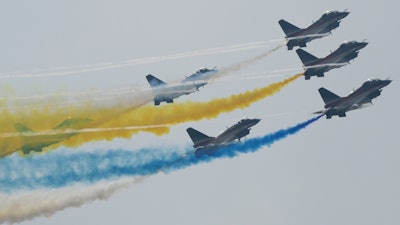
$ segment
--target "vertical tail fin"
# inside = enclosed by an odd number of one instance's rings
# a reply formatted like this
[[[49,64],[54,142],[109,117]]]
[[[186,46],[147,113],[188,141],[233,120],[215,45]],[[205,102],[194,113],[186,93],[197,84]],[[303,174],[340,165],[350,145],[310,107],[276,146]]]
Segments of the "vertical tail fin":
[[[300,28],[282,19],[277,22],[280,24],[280,25],[282,29],[286,35],[287,36],[288,36],[297,31],[301,29]]]
[[[214,138],[209,136],[208,136],[190,127],[190,128],[187,129],[188,136],[189,135],[193,142],[195,147],[196,147],[200,144],[206,141],[212,140]]]
[[[58,129],[75,128],[80,128],[89,123],[93,121],[92,119],[86,118],[75,118],[69,117],[63,121],[59,124],[56,126],[52,128],[54,129]]]
[[[325,104],[329,104],[329,103],[334,101],[340,99],[341,97],[337,95],[322,87],[322,88],[319,89],[319,92],[322,98],[325,103]]]
[[[304,65],[306,66],[320,59],[315,56],[301,49],[297,49],[296,52],[298,55],[303,64]]]
[[[151,87],[154,88],[168,84],[163,81],[157,78],[150,74],[146,76],[146,78]]]
[[[15,123],[14,126],[17,132],[29,132],[33,131],[33,130],[26,126],[20,123]]]

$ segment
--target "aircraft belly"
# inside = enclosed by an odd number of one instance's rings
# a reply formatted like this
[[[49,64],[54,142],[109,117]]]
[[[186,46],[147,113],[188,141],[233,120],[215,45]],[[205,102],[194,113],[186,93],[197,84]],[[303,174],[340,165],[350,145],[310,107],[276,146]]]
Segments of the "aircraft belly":
[[[325,60],[321,61],[320,65],[321,64],[331,64],[340,63],[340,62],[343,57],[339,55],[332,55],[329,57],[325,58]]]
[[[238,134],[243,130],[228,130],[228,132],[223,133],[217,137],[213,143],[216,146],[221,146],[229,144],[237,139],[238,139],[237,134]]]
[[[179,97],[182,95],[186,95],[183,93],[178,94],[176,93],[168,94],[162,93],[164,94],[159,94],[155,95],[155,99],[161,102],[165,101],[169,101]]]
[[[228,144],[233,141],[234,141],[234,140],[233,136],[227,135],[222,137],[221,137],[216,140],[215,145],[224,145]]]
[[[336,20],[331,20],[327,21],[323,21],[325,22],[319,21],[318,21],[310,26],[308,32],[308,33],[317,34],[321,34],[330,32],[334,29],[338,27],[340,24],[341,23]]]
[[[329,70],[326,66],[322,66],[324,67],[310,68],[306,69],[305,73],[303,73],[307,76],[312,76],[324,73],[325,72],[329,71]]]
[[[348,98],[348,99],[351,103],[351,106],[357,105],[361,102],[362,102],[367,98],[370,93],[370,91],[358,92],[356,91],[352,93]]]
[[[353,51],[342,51],[342,52],[335,54],[329,59],[330,63],[344,63],[350,61],[352,59],[356,58],[358,55],[359,54]]]
[[[65,133],[67,134],[62,134],[43,136],[36,136],[28,137],[30,136],[23,137],[23,140],[26,146],[30,146],[30,148],[43,148],[49,146],[67,139],[77,134],[78,133]]]
[[[156,90],[153,91],[153,95],[157,98],[161,100],[162,98],[165,102],[165,99],[172,99],[177,98],[183,95],[187,95],[196,91],[196,89],[194,86],[186,87],[182,86],[184,87],[178,88],[179,87],[164,88]]]
[[[345,114],[345,112],[353,110],[358,108],[359,107],[354,104],[356,103],[345,103],[345,104],[338,106],[334,108],[334,115],[340,115]]]
[[[328,27],[324,24],[320,24],[314,27],[307,31],[309,32],[306,33],[313,34],[322,34],[325,29],[326,31],[326,27]]]
[[[197,158],[199,158],[203,156],[204,155],[213,155],[218,148],[217,148],[213,146],[209,146],[207,147],[203,147],[196,149],[194,153]]]

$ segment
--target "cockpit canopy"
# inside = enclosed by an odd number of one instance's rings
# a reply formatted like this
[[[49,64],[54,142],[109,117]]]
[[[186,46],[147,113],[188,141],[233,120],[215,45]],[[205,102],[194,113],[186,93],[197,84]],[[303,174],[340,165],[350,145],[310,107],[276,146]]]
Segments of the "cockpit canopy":
[[[356,43],[356,41],[345,41],[344,44],[347,44]]]
[[[342,43],[339,48],[342,47],[343,47],[355,44],[358,42],[355,41],[346,41]]]
[[[368,79],[368,80],[364,82],[363,86],[366,87],[373,86],[380,83],[381,80],[379,79]]]
[[[240,123],[250,120],[246,117],[242,117],[242,119],[237,123]]]
[[[322,18],[325,18],[331,15],[336,14],[339,12],[335,10],[330,10],[326,12],[322,15]]]
[[[195,73],[204,73],[210,71],[210,70],[204,67],[202,67]]]
[[[338,13],[338,11],[336,10],[329,10],[325,12],[326,15],[331,14]]]

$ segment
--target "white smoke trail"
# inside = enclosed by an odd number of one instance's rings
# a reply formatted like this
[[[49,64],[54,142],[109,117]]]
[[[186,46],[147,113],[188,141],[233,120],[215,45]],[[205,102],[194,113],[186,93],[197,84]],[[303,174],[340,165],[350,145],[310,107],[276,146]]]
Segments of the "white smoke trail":
[[[301,67],[292,67],[294,68],[281,69],[277,70],[265,71],[256,72],[243,74],[239,74],[234,76],[230,76],[220,77],[213,80],[212,79],[212,83],[220,83],[236,81],[251,80],[263,79],[267,79],[279,77],[283,77],[288,76],[287,72],[292,72],[301,70],[303,68]]]
[[[54,130],[32,131],[18,132],[0,133],[0,138],[20,137],[46,136],[66,134],[92,133],[101,132],[117,131],[136,130],[150,129],[154,128],[169,127],[173,126],[175,124],[154,124],[156,125],[134,126],[111,127],[107,128],[90,128],[76,129]],[[292,112],[284,112],[272,114],[264,115],[256,118],[265,118],[285,116],[292,114],[306,113],[308,112],[304,111]],[[225,120],[219,120],[220,122]]]
[[[5,100],[7,109],[12,111],[19,110],[29,110],[33,107],[37,108],[44,104],[47,107],[69,108],[75,106],[91,104],[91,105],[96,104],[97,107],[130,106],[140,106],[148,103],[153,100],[153,91],[149,88],[143,88],[140,90],[134,90],[127,88],[122,88],[116,89],[88,92],[68,93],[51,95],[47,94],[43,95],[23,96],[14,97],[14,99],[9,97],[3,99]],[[206,80],[212,82],[222,77],[230,74],[259,61],[281,48],[285,44],[279,44],[266,52],[253,58],[236,63],[220,70],[217,74]],[[48,102],[38,101],[47,97],[59,98],[64,98],[67,100],[61,101],[56,101],[49,104]],[[178,88],[172,91],[178,92],[183,90],[183,94],[188,91]],[[86,98],[78,98],[70,99],[69,96],[80,97],[78,96],[83,96]],[[178,86],[181,83],[170,83],[169,85],[174,85]],[[167,89],[160,91],[171,91],[172,89],[165,88]],[[33,99],[38,99],[35,102],[31,101]]]
[[[259,61],[268,56],[274,52],[278,50],[282,47],[286,45],[287,44],[281,43],[264,53],[253,58],[237,63],[234,64],[225,68],[223,68],[218,72],[214,78],[219,78],[217,77],[225,76],[234,72],[236,72],[240,70],[244,67],[246,67],[250,65]]]
[[[64,134],[68,134],[89,133],[103,132],[112,131],[135,130],[150,129],[152,128],[169,127],[173,125],[174,124],[157,124],[157,125],[135,126],[118,127],[104,128],[93,128],[75,129],[55,130],[35,131],[17,132],[13,132],[0,134],[0,138],[6,138],[22,136],[24,137],[41,136],[57,135]]]
[[[71,207],[79,207],[86,203],[99,199],[106,199],[116,191],[122,188],[127,187],[135,181],[128,178],[124,180],[115,181],[111,183],[97,183],[93,186],[86,188],[82,186],[76,186],[67,188],[47,190],[38,190],[14,194],[7,196],[0,195],[0,223],[14,223],[32,219],[39,216],[50,216],[56,212]],[[221,158],[235,157],[242,153],[246,154],[260,150],[264,146],[268,146],[275,142],[297,133],[322,117],[322,115],[320,115],[301,123],[284,129],[278,130],[274,132],[245,142],[237,146],[226,147],[222,152],[222,150],[212,159]],[[155,158],[150,157],[143,161],[150,160],[145,164],[134,168],[138,170],[144,170],[148,171],[136,182],[140,182],[148,177],[163,171],[168,171],[177,170],[203,162],[201,159],[193,160],[194,155],[190,156],[186,153],[182,155],[176,155],[171,158],[165,155],[167,157]],[[123,158],[132,157],[131,151],[125,151]],[[126,168],[131,168],[132,164],[128,164],[120,167],[126,172]],[[121,152],[120,150],[113,152],[105,158],[109,159],[113,154]],[[159,165],[151,169],[147,166],[154,163]],[[115,155],[111,161],[118,161],[119,156]],[[90,162],[98,165],[100,161],[95,161]],[[203,158],[203,160],[210,161],[210,159]],[[108,167],[114,170],[114,166]],[[129,175],[135,175],[136,171]],[[89,156],[89,161],[93,157]],[[36,166],[45,164],[41,163]],[[105,173],[102,170],[101,174]],[[120,171],[115,172],[120,173]]]
[[[317,68],[329,66],[327,67],[333,67],[337,68],[348,65],[350,63],[346,62],[344,63],[330,63],[320,64],[312,66],[303,66],[304,69],[313,68]]]
[[[143,64],[160,62],[169,60],[173,60],[191,57],[225,53],[232,52],[249,50],[267,47],[270,43],[275,42],[282,40],[283,39],[274,40],[262,42],[256,42],[236,45],[224,47],[213,48],[188,52],[174,54],[162,56],[150,57],[127,60],[119,62],[109,62],[94,64],[90,64],[81,66],[73,67],[63,67],[48,69],[36,69],[32,71],[25,72],[21,71],[5,73],[0,73],[0,79],[13,78],[25,78],[38,77],[61,76],[71,75],[99,71],[101,71],[119,68],[123,68],[135,65]]]
[[[114,99],[122,96],[129,95],[133,93],[146,92],[151,92],[152,90],[150,87],[146,86],[147,87],[142,86],[138,87],[124,87],[109,89],[104,89],[84,91],[71,92],[53,93],[49,93],[33,95],[13,96],[7,97],[8,100],[41,100],[53,97],[70,98],[68,97],[77,98],[84,98],[91,95],[95,96],[91,100],[97,101],[102,101],[108,99]],[[223,77],[225,78],[220,77],[213,80],[213,82],[224,82],[236,80],[240,81],[241,80],[263,79],[267,78],[276,77],[287,76],[287,72],[299,71],[303,67],[295,67],[289,68],[276,70],[255,72],[236,75],[241,77],[234,78],[229,76]],[[168,82],[168,84],[173,85],[179,85],[181,82]],[[102,97],[104,96],[110,96],[108,97]]]
[[[131,104],[140,105],[150,103],[153,99],[152,89],[149,87],[137,87],[135,88],[125,87],[111,89],[95,90],[80,92],[51,93],[26,96],[12,96],[6,98],[9,103],[8,109],[13,110],[23,109],[30,110],[33,104],[32,105],[33,100],[35,107],[40,107],[40,105],[59,107],[66,107],[76,106],[76,107],[87,104],[89,102],[97,106],[103,105],[108,107],[113,106],[106,103],[124,105],[133,105]],[[234,77],[225,72],[223,74],[227,76],[216,75],[219,77],[212,77],[206,82],[213,83],[219,83],[245,80],[266,79],[287,76],[287,72],[299,71],[303,67],[294,67],[290,68],[277,70],[256,72],[243,74],[240,74]],[[47,103],[49,98],[53,98],[68,99],[68,102],[59,102],[52,104]],[[172,83],[168,82],[169,85],[174,86],[180,85],[180,82]],[[164,90],[166,91],[159,90],[163,93],[173,93],[169,90]],[[172,92],[175,93],[180,93],[179,89]],[[181,92],[186,92],[186,90],[181,90]],[[186,82],[186,84],[190,84],[190,82]]]
[[[98,200],[106,200],[114,193],[118,190],[129,187],[132,184],[136,182],[141,182],[142,179],[124,178],[116,181],[100,182],[91,186],[79,185],[73,187],[69,187],[57,189],[45,190],[37,190],[9,195],[0,194],[0,224],[5,223],[11,224],[33,219],[36,217],[44,216],[48,217],[59,211],[73,207],[79,207],[87,203]]]
[[[328,36],[331,34],[329,33],[324,33],[322,34],[312,34],[299,36],[295,37],[287,38],[287,40],[293,40],[300,39],[308,37],[323,37]]]

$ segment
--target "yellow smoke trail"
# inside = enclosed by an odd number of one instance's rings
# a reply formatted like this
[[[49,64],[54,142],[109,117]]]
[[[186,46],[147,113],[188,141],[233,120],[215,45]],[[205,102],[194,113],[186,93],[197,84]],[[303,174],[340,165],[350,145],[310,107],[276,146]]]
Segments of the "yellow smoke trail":
[[[278,92],[284,87],[299,77],[303,75],[303,72],[279,82],[273,83],[265,87],[256,89],[239,94],[232,95],[228,97],[216,99],[206,102],[187,102],[170,104],[156,107],[151,105],[139,106],[104,108],[98,108],[88,103],[84,106],[59,109],[54,109],[54,102],[49,103],[49,107],[42,107],[40,110],[36,109],[26,112],[15,113],[7,111],[4,106],[0,112],[0,124],[0,134],[6,134],[15,132],[14,123],[19,122],[24,124],[37,131],[50,130],[62,121],[70,116],[77,118],[90,118],[93,122],[87,124],[87,127],[75,127],[72,129],[77,129],[98,128],[104,132],[93,132],[81,133],[70,138],[58,144],[59,145],[71,146],[75,147],[91,141],[100,140],[111,140],[115,138],[128,138],[141,131],[149,132],[159,135],[165,134],[169,132],[169,127],[159,125],[173,125],[190,121],[197,121],[203,119],[216,118],[219,114],[232,111],[239,108],[245,108],[249,106],[253,103]],[[24,144],[22,140],[26,141],[28,137],[11,136],[0,138],[0,157],[13,153],[17,150]],[[138,127],[138,129],[113,129],[119,127]],[[32,137],[36,142],[41,138]],[[45,134],[43,140],[50,139]]]
[[[161,135],[169,132],[169,127],[161,127],[155,125],[166,124],[173,125],[190,121],[197,121],[203,119],[209,119],[217,117],[220,113],[229,112],[239,108],[242,109],[248,107],[253,103],[279,92],[282,88],[303,75],[303,72],[279,82],[273,83],[265,87],[256,89],[239,94],[232,95],[228,97],[216,99],[206,102],[191,102],[177,103],[166,105],[160,107],[150,106],[145,106],[132,110],[128,110],[111,120],[107,118],[103,121],[97,121],[98,124],[101,124],[99,128],[121,127],[134,126],[155,126],[150,128],[130,130],[112,130],[96,133],[85,133],[77,135],[62,143],[63,145],[72,146],[77,146],[84,143],[97,140],[111,140],[118,137],[128,138],[137,132],[144,131],[153,133],[157,135]]]

